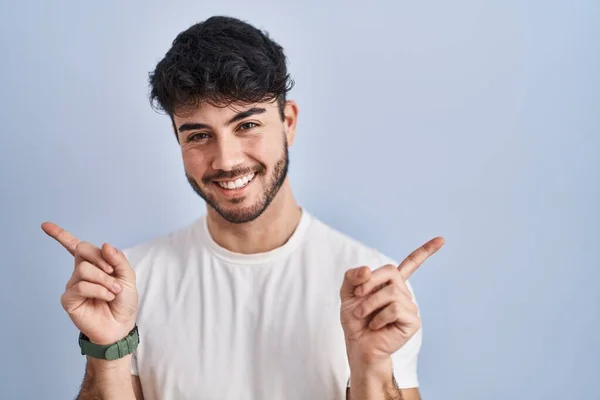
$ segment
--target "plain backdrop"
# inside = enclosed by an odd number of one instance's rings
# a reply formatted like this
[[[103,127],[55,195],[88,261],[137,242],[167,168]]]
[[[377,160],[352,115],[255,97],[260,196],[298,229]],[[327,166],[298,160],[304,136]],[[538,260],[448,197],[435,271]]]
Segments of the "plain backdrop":
[[[150,109],[147,77],[180,31],[215,14],[237,16],[269,32],[285,49],[296,85],[291,94],[301,109],[296,142],[291,150],[291,181],[300,204],[327,223],[399,260],[434,235],[445,236],[447,244],[412,277],[423,317],[424,339],[418,370],[424,399],[478,400],[523,399],[600,399],[600,264],[597,250],[600,239],[600,3],[596,1],[488,1],[362,2],[324,1],[130,2],[2,1],[0,8],[0,264],[1,269],[0,312],[0,398],[5,399],[66,399],[75,397],[83,375],[84,359],[79,353],[77,333],[58,300],[72,271],[72,257],[38,228],[44,220],[55,221],[85,240],[127,247],[183,227],[205,211],[205,205],[190,189],[184,176],[180,154],[167,117]]]

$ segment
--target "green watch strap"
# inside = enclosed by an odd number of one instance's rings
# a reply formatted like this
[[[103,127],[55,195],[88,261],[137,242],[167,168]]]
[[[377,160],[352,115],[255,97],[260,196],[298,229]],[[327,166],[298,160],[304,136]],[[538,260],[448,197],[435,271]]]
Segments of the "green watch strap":
[[[87,336],[80,332],[79,339],[79,343],[81,350],[81,354],[100,359],[109,360],[116,360],[124,357],[127,355],[132,353],[136,350],[139,343],[139,334],[137,324],[129,333],[126,337],[110,345],[99,345],[91,342]]]

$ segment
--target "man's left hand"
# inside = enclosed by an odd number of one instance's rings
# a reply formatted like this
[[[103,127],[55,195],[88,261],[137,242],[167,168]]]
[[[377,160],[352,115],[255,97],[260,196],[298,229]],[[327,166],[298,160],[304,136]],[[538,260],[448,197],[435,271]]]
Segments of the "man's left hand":
[[[444,245],[444,238],[438,237],[431,240],[410,254],[399,266],[387,265],[373,271],[368,267],[359,267],[347,271],[340,291],[341,301],[341,321],[345,335],[347,352],[351,369],[357,368],[384,373],[391,373],[391,355],[405,345],[408,341],[422,326],[417,307],[407,286],[406,281],[426,259],[439,250]]]

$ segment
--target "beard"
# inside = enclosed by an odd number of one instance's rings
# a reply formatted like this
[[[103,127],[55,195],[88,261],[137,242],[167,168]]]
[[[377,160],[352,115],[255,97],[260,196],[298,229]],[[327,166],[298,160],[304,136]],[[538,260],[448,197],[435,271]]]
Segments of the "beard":
[[[223,205],[224,201],[220,205],[216,196],[203,189],[194,178],[186,173],[186,177],[192,188],[205,202],[221,216],[230,223],[239,224],[253,221],[261,215],[266,210],[273,200],[286,179],[289,165],[289,159],[287,142],[287,138],[284,142],[283,156],[275,164],[263,192],[256,203],[248,207],[233,209],[228,209]],[[263,174],[267,167],[263,165],[253,168],[246,168],[229,171],[221,170],[213,174],[202,179],[204,186],[214,184],[213,180],[220,179],[229,179],[249,174],[253,172],[257,175]],[[240,198],[234,199],[227,201],[233,204],[238,204],[244,201],[244,197]]]

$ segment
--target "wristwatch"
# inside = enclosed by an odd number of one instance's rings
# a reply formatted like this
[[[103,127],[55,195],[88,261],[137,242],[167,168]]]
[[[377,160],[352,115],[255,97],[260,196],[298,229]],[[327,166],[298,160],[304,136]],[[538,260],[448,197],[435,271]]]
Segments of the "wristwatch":
[[[89,356],[94,358],[106,360],[116,360],[124,357],[129,354],[133,353],[137,348],[140,341],[139,338],[138,326],[136,324],[126,337],[110,345],[99,345],[91,342],[87,336],[80,332],[79,339],[79,345],[81,349],[81,354]]]

